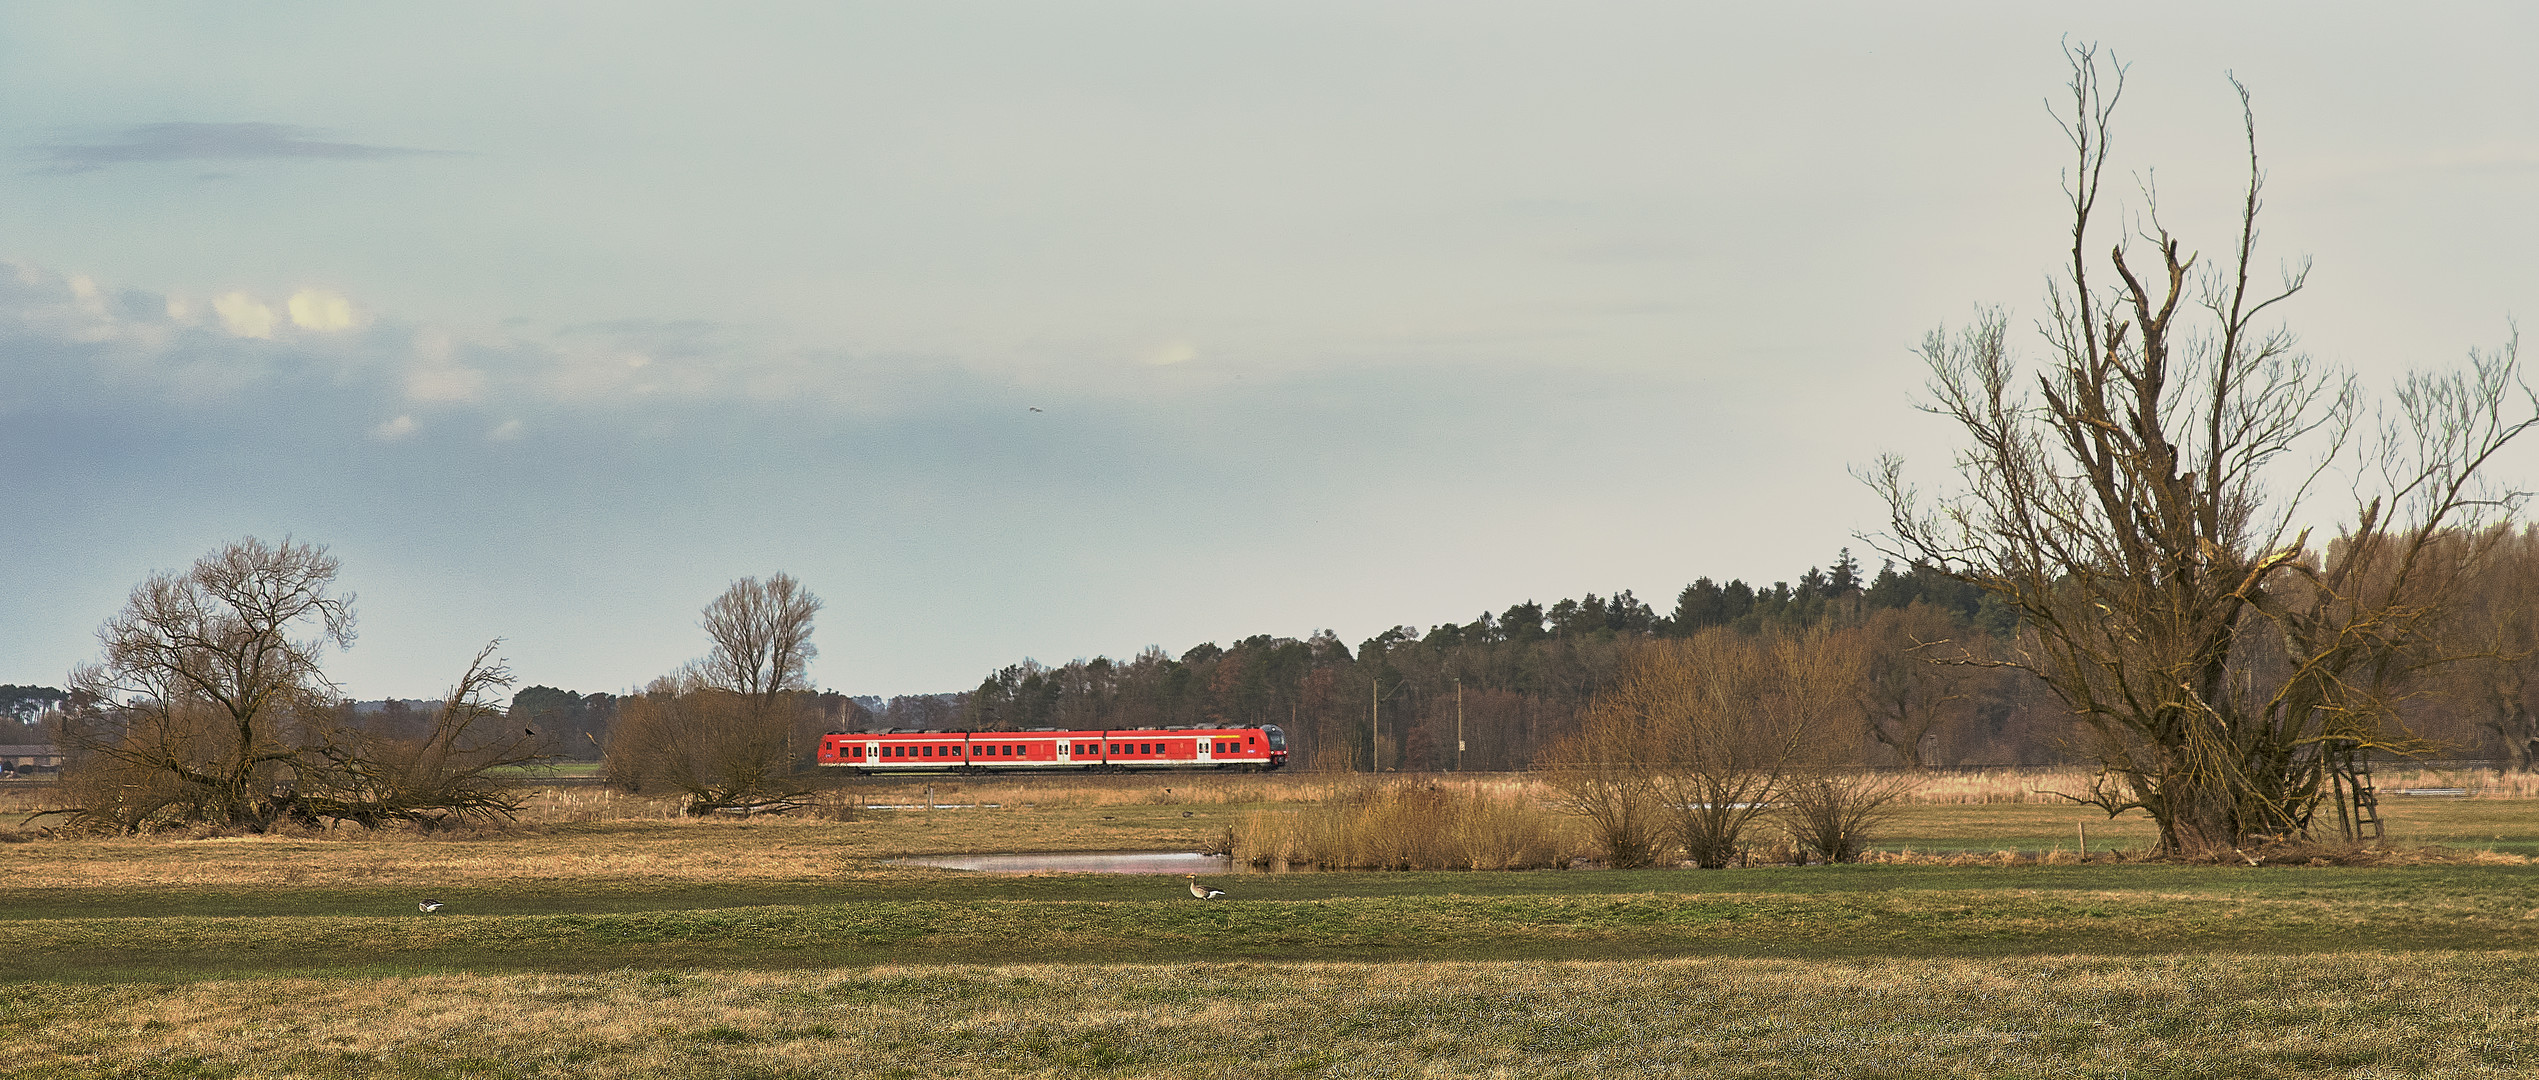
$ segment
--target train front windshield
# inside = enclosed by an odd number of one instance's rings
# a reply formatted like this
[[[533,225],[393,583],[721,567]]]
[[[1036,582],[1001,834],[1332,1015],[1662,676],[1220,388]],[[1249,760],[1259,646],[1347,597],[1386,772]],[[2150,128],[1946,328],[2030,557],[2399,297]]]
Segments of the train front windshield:
[[[1267,738],[1269,748],[1274,751],[1283,751],[1288,749],[1282,729],[1273,725],[1264,725],[1263,730]]]

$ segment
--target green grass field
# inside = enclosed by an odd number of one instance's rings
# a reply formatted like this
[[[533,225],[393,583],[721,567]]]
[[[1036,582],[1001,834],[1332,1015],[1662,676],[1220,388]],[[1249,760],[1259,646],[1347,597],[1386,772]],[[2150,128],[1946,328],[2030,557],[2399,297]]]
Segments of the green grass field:
[[[1177,877],[970,874],[884,865],[900,853],[1186,847],[1217,838],[1250,803],[1192,797],[1058,798],[1043,790],[987,810],[866,813],[853,820],[675,821],[624,807],[555,812],[510,831],[434,837],[349,830],[294,836],[48,840],[0,845],[0,1076],[1261,1076],[1272,1075],[2087,1076],[2528,1075],[2539,1065],[2539,868],[2512,855],[2539,849],[2539,800],[2392,800],[2395,838],[2505,853],[2402,868],[2227,867],[2068,860],[2086,821],[2093,852],[2144,845],[2148,830],[2045,803],[1909,807],[1883,847],[1928,852],[2056,851],[2056,858],[1696,870],[1226,875],[1227,901],[1193,901]],[[413,909],[424,894],[449,904],[438,916]]]

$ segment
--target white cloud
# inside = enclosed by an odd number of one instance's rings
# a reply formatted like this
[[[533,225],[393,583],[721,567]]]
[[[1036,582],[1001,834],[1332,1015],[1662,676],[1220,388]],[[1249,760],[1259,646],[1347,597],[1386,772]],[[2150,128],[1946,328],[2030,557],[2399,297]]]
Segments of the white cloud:
[[[949,376],[956,364],[927,358],[871,357],[783,348],[756,349],[721,339],[715,326],[633,324],[545,336],[502,329],[453,330],[358,308],[343,295],[314,285],[270,301],[250,291],[142,293],[82,274],[33,268],[0,259],[0,331],[14,324],[48,341],[94,347],[81,369],[103,383],[154,387],[176,398],[225,395],[290,379],[318,379],[350,393],[367,395],[380,416],[434,417],[447,407],[487,409],[471,429],[492,440],[509,441],[526,433],[502,418],[527,404],[742,401],[815,402],[870,410],[892,395],[884,388]],[[1188,342],[1170,341],[1151,351],[1160,364],[1197,356]],[[356,430],[395,439],[416,429],[374,423]],[[0,356],[0,386],[11,374]]]
[[[1194,360],[1199,354],[1194,344],[1187,340],[1176,339],[1156,345],[1145,353],[1144,360],[1151,365],[1166,366]]]
[[[487,434],[488,441],[513,441],[521,436],[524,425],[519,419],[510,419],[497,426]]]
[[[103,317],[106,313],[103,295],[94,280],[86,274],[72,274],[68,279],[69,288],[79,309],[87,314]]]
[[[214,299],[213,306],[227,332],[238,337],[264,339],[270,338],[276,322],[276,314],[270,307],[244,292],[232,292]]]
[[[334,292],[316,289],[302,289],[289,298],[287,307],[292,323],[300,328],[321,331],[335,331],[350,327],[353,322],[352,308],[346,298]]]
[[[373,432],[373,437],[383,441],[397,441],[411,436],[418,428],[416,421],[409,415],[400,415],[378,426]]]

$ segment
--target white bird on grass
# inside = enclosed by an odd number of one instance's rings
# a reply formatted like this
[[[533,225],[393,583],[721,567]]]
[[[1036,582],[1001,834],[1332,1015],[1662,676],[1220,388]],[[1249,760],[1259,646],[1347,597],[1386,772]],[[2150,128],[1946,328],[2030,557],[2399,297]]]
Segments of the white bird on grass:
[[[1223,890],[1212,887],[1202,885],[1196,881],[1195,874],[1185,875],[1189,880],[1188,889],[1193,897],[1205,900],[1214,900],[1223,898],[1227,895]]]
[[[446,905],[436,899],[425,898],[417,903],[418,910],[427,915],[435,913]]]

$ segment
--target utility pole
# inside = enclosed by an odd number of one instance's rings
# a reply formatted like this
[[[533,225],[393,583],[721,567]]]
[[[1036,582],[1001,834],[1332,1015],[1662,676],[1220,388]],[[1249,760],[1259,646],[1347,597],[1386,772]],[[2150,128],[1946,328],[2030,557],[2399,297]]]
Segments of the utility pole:
[[[1410,679],[1405,677],[1397,683],[1392,691],[1380,693],[1380,676],[1370,679],[1370,726],[1373,743],[1371,757],[1371,771],[1380,772],[1381,741],[1380,732],[1380,701],[1411,685]]]
[[[1456,771],[1463,772],[1463,755],[1465,750],[1464,729],[1463,698],[1460,679],[1458,676],[1455,680],[1456,688],[1457,732],[1457,760]]]

